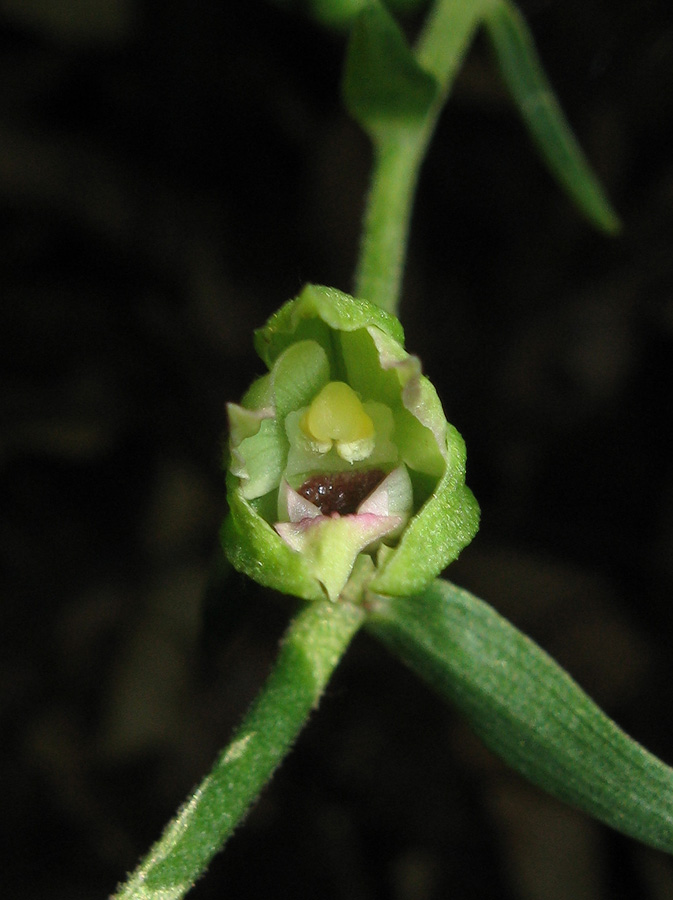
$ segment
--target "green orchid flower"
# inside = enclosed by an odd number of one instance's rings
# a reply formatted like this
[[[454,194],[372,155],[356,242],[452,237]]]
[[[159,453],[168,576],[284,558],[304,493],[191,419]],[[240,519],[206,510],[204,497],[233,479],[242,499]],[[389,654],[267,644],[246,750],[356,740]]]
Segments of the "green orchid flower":
[[[228,477],[229,513],[222,532],[226,552],[233,565],[264,585],[308,600],[339,597],[362,553],[375,562],[368,589],[382,595],[408,596],[421,591],[470,542],[478,527],[479,507],[465,483],[465,446],[457,430],[447,422],[435,390],[421,372],[420,360],[404,351],[404,333],[398,320],[374,305],[330,288],[310,285],[283,307],[255,335],[256,349],[270,371],[253,384],[240,404],[229,404],[230,454]]]

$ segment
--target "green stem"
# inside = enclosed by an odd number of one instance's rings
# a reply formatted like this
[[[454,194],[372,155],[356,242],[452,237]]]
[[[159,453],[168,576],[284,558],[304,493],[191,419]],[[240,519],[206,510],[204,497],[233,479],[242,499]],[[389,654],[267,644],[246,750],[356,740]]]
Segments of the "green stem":
[[[398,139],[380,140],[374,150],[375,154],[370,191],[365,216],[359,262],[356,274],[355,295],[372,302],[387,311],[396,314],[398,308],[414,191],[425,147],[417,134],[410,133]]]
[[[439,87],[436,99],[425,117],[412,126],[407,123],[387,129],[375,140],[374,163],[364,222],[363,235],[355,283],[355,293],[394,314],[398,311],[413,199],[420,169],[438,117],[469,44],[490,0],[438,0],[430,13],[415,50],[416,59],[425,70],[435,77]]]
[[[316,706],[331,674],[363,620],[363,610],[347,602],[332,603],[326,600],[307,605],[292,622],[284,639],[276,665],[266,684],[231,741],[210,772],[168,825],[163,834],[136,870],[114,896],[113,900],[177,900],[185,895],[229,837],[289,749],[310,713]]]

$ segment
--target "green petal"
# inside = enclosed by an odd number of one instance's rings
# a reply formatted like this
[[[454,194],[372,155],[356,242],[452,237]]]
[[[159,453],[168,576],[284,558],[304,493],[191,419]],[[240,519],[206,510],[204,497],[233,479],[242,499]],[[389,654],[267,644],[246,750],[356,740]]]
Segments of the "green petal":
[[[233,403],[227,403],[227,409],[229,428],[229,437],[231,446],[235,448],[244,440],[257,434],[263,421],[274,417],[274,409],[269,406],[262,408],[249,408]]]
[[[369,326],[368,328],[340,334],[340,344],[347,381],[363,398],[377,400],[391,407],[398,405],[401,397],[400,380],[394,371],[382,367],[379,348],[376,343],[384,343],[402,360],[416,359],[409,356],[398,341],[375,326]]]
[[[273,387],[270,374],[266,374],[253,382],[244,395],[241,401],[241,406],[253,410],[273,406]]]
[[[440,399],[430,381],[421,374],[421,365],[418,358],[407,353],[400,345],[378,329],[371,328],[367,331],[377,352],[378,366],[372,368],[375,374],[370,376],[369,388],[380,393],[394,385],[394,400],[389,402],[398,406],[394,411],[396,423],[395,440],[400,450],[402,458],[412,469],[439,478],[445,470],[446,420]]]
[[[428,380],[421,375],[421,364],[418,358],[407,353],[386,335],[374,329],[370,329],[370,333],[377,350],[380,366],[386,372],[396,375],[403,392],[403,403],[424,425],[435,432],[439,444],[443,443],[445,415],[440,401],[434,388]]]
[[[289,548],[274,530],[237,491],[233,476],[229,475],[227,479],[230,512],[224,523],[221,537],[226,554],[233,567],[269,588],[308,600],[325,599],[325,591],[313,575],[305,558]]]
[[[380,572],[372,579],[371,590],[384,595],[405,596],[421,591],[449,564],[472,539],[478,530],[479,507],[472,493],[464,484],[465,462],[465,447],[462,438],[453,426],[448,425],[447,442],[448,462],[446,471],[431,497],[411,520],[404,531],[397,547],[382,558]]]
[[[330,366],[327,354],[321,345],[315,341],[307,340],[292,344],[277,358],[271,373],[276,416],[281,422],[289,412],[306,406],[330,380]]]
[[[416,471],[440,478],[446,469],[446,461],[439,448],[436,437],[430,429],[421,424],[419,420],[405,408],[401,407],[395,411],[395,442],[399,449],[402,460],[411,468]]]
[[[243,440],[238,446],[232,448],[231,472],[240,479],[239,488],[242,496],[249,500],[263,496],[279,485],[283,470],[286,465],[288,446],[284,430],[275,418],[267,418],[262,421],[256,434]]]

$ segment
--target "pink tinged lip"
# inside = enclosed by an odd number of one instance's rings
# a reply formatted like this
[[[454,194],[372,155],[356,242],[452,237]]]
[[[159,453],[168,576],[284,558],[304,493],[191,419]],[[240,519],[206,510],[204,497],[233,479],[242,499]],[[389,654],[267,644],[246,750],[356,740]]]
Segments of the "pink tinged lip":
[[[279,536],[291,550],[301,553],[307,565],[324,588],[329,598],[333,601],[337,599],[348,579],[356,559],[360,553],[375,549],[380,541],[403,527],[406,518],[399,516],[380,516],[370,512],[341,515],[335,512],[325,516],[318,511],[318,515],[308,515],[295,522],[279,522],[274,526]]]
[[[354,514],[341,515],[334,513],[328,516],[322,514],[319,508],[297,492],[284,479],[281,484],[279,505],[290,521],[278,522],[273,526],[283,540],[293,549],[301,552],[308,542],[316,538],[321,530],[335,519],[348,523],[359,552],[400,528],[408,517],[410,502],[405,502],[404,496],[406,492],[404,486],[409,481],[405,469],[396,469],[383,479],[374,491],[363,500]]]
[[[273,526],[282,539],[294,550],[302,552],[308,543],[319,537],[321,531],[333,524],[334,520],[348,522],[355,545],[352,549],[357,554],[373,543],[388,535],[402,524],[403,518],[399,516],[382,517],[371,513],[355,514],[344,516],[335,513],[330,516],[324,516],[319,513],[314,517],[307,517],[297,522],[280,522]]]
[[[323,515],[319,507],[291,487],[285,478],[281,481],[279,494],[279,518],[290,523],[298,523],[306,519],[325,518],[353,518],[367,513],[382,517],[406,517],[411,510],[412,500],[411,484],[405,467],[401,466],[391,472],[378,484],[376,488],[361,501],[355,513],[341,516],[337,513],[327,516]]]
[[[294,490],[284,478],[280,485],[279,507],[282,511],[287,510],[287,515],[291,523],[296,523],[317,518],[322,515],[320,509],[314,504]],[[279,530],[277,524],[275,529]]]
[[[358,514],[371,513],[381,516],[400,518],[399,513],[405,519],[411,510],[412,502],[412,490],[408,472],[404,466],[400,466],[389,473],[380,483],[375,490],[366,497],[359,506],[357,512]]]

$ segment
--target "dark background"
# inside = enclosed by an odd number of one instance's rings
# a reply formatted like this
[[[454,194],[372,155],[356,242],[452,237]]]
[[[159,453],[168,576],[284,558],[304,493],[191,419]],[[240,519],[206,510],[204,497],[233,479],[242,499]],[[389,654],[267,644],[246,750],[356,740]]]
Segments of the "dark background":
[[[0,795],[2,799],[2,892],[6,898],[104,898],[159,833],[164,822],[208,768],[265,677],[287,619],[287,604],[217,566],[217,529],[226,509],[221,466],[225,400],[237,398],[262,367],[252,352],[251,331],[309,279],[350,289],[369,161],[367,144],[338,104],[343,38],[262,0],[30,2],[0,1],[0,589]],[[402,315],[410,349],[418,353],[468,446],[469,480],[483,507],[482,532],[449,573],[535,636],[628,731],[672,764],[673,490],[670,425],[673,384],[673,164],[669,134],[673,101],[673,17],[668,0],[530,2],[523,4],[551,79],[578,135],[624,221],[624,235],[613,241],[595,233],[572,207],[536,158],[481,39],[471,52],[424,168],[414,220]],[[347,900],[589,900],[673,897],[670,861],[552,801],[520,780],[483,749],[459,718],[366,636],[358,637],[296,749],[193,897],[313,897]]]

